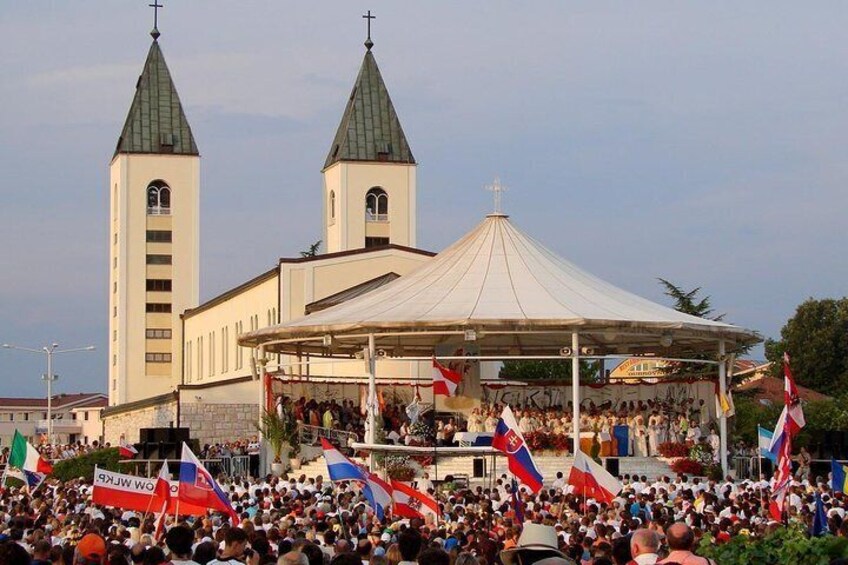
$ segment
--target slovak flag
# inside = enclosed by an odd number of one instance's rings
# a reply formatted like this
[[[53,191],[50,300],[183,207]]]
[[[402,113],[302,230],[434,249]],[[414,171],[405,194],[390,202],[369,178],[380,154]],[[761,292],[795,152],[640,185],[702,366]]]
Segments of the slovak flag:
[[[622,484],[602,466],[593,460],[580,449],[575,456],[569,477],[568,484],[574,487],[573,494],[584,494],[585,497],[609,503],[622,491]]]
[[[178,494],[179,500],[221,512],[229,514],[234,525],[238,523],[238,518],[226,494],[215,481],[211,474],[205,468],[192,452],[184,441],[182,448],[182,455],[180,465]]]
[[[404,483],[392,480],[391,484],[393,491],[392,495],[393,499],[393,514],[405,518],[424,518],[426,514],[430,514],[437,518],[439,514],[439,507],[437,502],[432,498],[426,494]]]
[[[124,458],[129,459],[134,458],[138,453],[137,449],[133,445],[128,443],[124,438],[121,438],[119,446],[119,455]]]
[[[364,481],[366,478],[362,469],[352,461],[346,457],[325,438],[321,438],[323,453],[328,470],[328,473],[331,481],[340,481],[349,480]]]
[[[462,375],[459,373],[446,367],[438,362],[434,356],[433,361],[434,372],[433,375],[433,394],[450,397],[456,396],[456,391],[458,386],[462,380]]]
[[[504,453],[507,457],[509,471],[535,494],[543,487],[543,476],[536,465],[528,448],[510,406],[506,405],[498,422],[492,442],[492,447]]]
[[[364,494],[374,510],[378,519],[383,520],[385,517],[385,510],[391,507],[393,500],[393,490],[391,485],[375,474],[362,469],[365,476],[365,483],[363,489]]]

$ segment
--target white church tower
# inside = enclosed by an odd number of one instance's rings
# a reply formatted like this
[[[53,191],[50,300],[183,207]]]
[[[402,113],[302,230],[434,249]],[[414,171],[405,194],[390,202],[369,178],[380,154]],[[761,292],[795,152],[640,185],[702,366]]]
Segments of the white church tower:
[[[182,343],[180,314],[199,303],[199,225],[200,155],[158,42],[159,32],[154,26],[153,40],[110,166],[109,279],[109,406],[142,400],[173,391],[179,385],[182,363]]]
[[[369,28],[369,36],[365,44],[367,50],[322,172],[324,178],[323,211],[324,235],[323,240],[328,253],[392,244],[416,247],[416,163],[373,54]]]

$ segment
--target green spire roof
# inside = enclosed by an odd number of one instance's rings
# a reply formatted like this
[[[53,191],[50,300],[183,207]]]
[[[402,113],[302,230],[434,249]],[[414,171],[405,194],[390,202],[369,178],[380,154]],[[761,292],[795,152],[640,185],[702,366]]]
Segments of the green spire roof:
[[[381,161],[414,164],[415,161],[373,54],[369,49],[366,53],[364,59],[324,166],[326,168],[339,161]]]
[[[138,80],[134,97],[124,126],[115,151],[115,155],[122,153],[141,153],[164,154],[199,155],[197,147],[174,84],[157,40],[153,40],[142,73]]]

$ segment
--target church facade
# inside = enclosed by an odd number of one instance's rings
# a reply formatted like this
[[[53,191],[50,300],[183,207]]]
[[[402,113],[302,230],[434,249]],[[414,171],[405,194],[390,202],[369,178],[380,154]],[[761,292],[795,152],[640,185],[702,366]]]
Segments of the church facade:
[[[411,271],[434,254],[416,248],[417,165],[371,49],[370,39],[358,74],[322,169],[324,254],[275,260],[271,268],[241,285],[201,303],[199,299],[199,253],[200,153],[154,30],[152,44],[110,166],[110,291],[109,404],[103,413],[105,440],[137,442],[140,427],[190,427],[192,436],[203,443],[225,441],[253,435],[265,396],[262,374],[266,370],[280,376],[338,378],[363,376],[362,362],[340,363],[311,367],[294,357],[265,358],[262,352],[237,346],[238,334],[292,320],[362,294]],[[428,363],[398,362],[386,367],[393,374],[412,378],[429,373]]]

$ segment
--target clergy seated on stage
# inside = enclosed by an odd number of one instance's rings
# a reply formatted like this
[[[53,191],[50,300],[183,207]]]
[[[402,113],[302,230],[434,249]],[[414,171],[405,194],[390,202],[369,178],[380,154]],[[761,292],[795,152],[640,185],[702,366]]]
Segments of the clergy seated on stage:
[[[617,407],[610,402],[599,405],[589,399],[581,405],[579,425],[582,449],[589,453],[596,439],[600,444],[600,456],[618,456],[653,457],[660,456],[660,445],[667,442],[682,444],[690,447],[706,441],[717,453],[718,437],[708,419],[703,400],[697,402],[692,397],[681,401],[661,401],[657,400],[621,402]],[[534,449],[564,451],[573,432],[572,419],[572,406],[569,402],[566,406],[545,408],[512,406],[520,429]],[[480,408],[473,409],[467,420],[465,432],[493,432],[503,405],[483,403]]]

